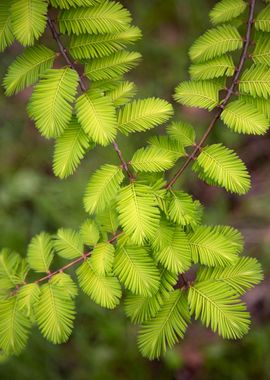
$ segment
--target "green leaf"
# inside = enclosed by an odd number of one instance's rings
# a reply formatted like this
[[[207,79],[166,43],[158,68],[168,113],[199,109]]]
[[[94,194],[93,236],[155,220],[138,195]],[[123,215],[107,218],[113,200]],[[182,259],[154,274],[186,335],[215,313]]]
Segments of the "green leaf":
[[[238,31],[235,27],[231,26],[224,25],[209,30],[195,41],[189,52],[192,61],[197,62],[204,62],[213,58],[218,57],[229,52],[241,49],[243,42],[242,38]]]
[[[18,254],[11,251],[7,249],[2,249],[0,252],[0,294],[4,291],[9,290],[13,288],[18,284],[22,281],[18,275],[19,268],[21,264],[21,258]]]
[[[4,78],[3,84],[5,89],[5,94],[8,96],[15,94],[21,91],[27,87],[34,84],[38,80],[40,76],[46,72],[46,70],[51,68],[56,57],[56,53],[46,47],[42,45],[37,45],[37,46],[28,48],[20,55],[12,63],[9,67],[7,72]]]
[[[10,8],[11,6],[10,1],[6,1],[1,4],[0,5],[0,52],[2,52],[13,43],[14,39],[14,37],[12,32],[11,19],[11,15]]]
[[[21,44],[25,46],[34,44],[36,39],[38,39],[43,33],[45,29],[47,20],[46,18],[48,5],[46,1],[42,0],[13,0],[11,10],[12,30],[16,38]]]
[[[120,51],[107,57],[99,58],[93,60],[88,62],[85,67],[85,74],[90,80],[94,81],[113,78],[117,78],[122,75],[129,71],[135,66],[137,65],[141,58],[141,54],[136,52]]]
[[[198,108],[211,110],[215,108],[219,103],[219,94],[220,86],[212,81],[188,81],[186,82],[182,82],[177,88],[174,96],[175,100],[183,105],[191,107],[196,107]]]
[[[55,275],[50,279],[50,282],[52,285],[56,285],[59,289],[61,288],[63,292],[67,295],[72,299],[76,297],[78,294],[78,290],[77,286],[73,280],[72,280],[71,276],[63,272],[62,272]]]
[[[236,132],[241,133],[258,135],[265,134],[269,127],[269,122],[266,117],[255,108],[252,104],[246,103],[242,99],[231,102],[227,105],[221,115],[221,118],[225,124]]]
[[[88,219],[81,225],[80,230],[80,235],[84,244],[86,244],[90,246],[94,246],[99,240],[100,236],[99,229],[95,221],[91,219]]]
[[[188,235],[189,242],[191,251],[192,259],[194,263],[199,263],[204,265],[213,266],[225,266],[234,263],[237,259],[238,250],[238,246],[234,244],[224,235],[222,230],[217,230],[210,226],[200,226],[193,232]]]
[[[270,66],[270,41],[267,35],[258,36],[256,40],[255,48],[252,54],[252,60],[253,60],[255,64],[264,64],[268,66]],[[270,23],[270,19],[269,17],[269,21]]]
[[[172,115],[173,111],[172,107],[169,103],[164,100],[156,98],[147,98],[149,99],[136,100],[128,104],[119,111],[118,118],[118,127],[121,132],[127,135],[128,133],[135,132],[142,132],[153,128],[158,125],[165,123]]]
[[[184,146],[184,147],[193,145],[195,141],[195,131],[192,125],[188,123],[184,122],[174,122],[167,127],[167,132],[169,136],[177,141]]]
[[[241,95],[240,99],[249,104],[252,104],[252,106],[255,106],[258,111],[266,116],[269,122],[270,120],[270,103],[268,99],[260,98],[255,98],[249,95]]]
[[[106,209],[109,204],[111,200],[115,198],[120,188],[120,186],[124,178],[124,176],[121,168],[113,165],[107,164],[103,166],[93,174],[87,186],[86,192],[84,196],[84,206],[87,212],[91,214],[98,213]]]
[[[139,334],[138,343],[141,354],[151,360],[160,357],[160,355],[166,351],[167,346],[170,348],[183,337],[190,319],[186,298],[184,294],[179,290],[175,290],[174,292],[170,293],[156,316],[143,324]]]
[[[96,216],[96,220],[99,226],[102,231],[108,232],[114,235],[116,234],[119,225],[118,214],[116,208],[115,202],[112,202],[110,205]]]
[[[73,327],[73,322],[75,318],[75,305],[68,292],[65,292],[63,286],[61,285],[49,282],[45,284],[41,287],[41,294],[36,313],[38,326],[43,336],[51,342],[57,344],[66,342],[70,337]]]
[[[131,82],[126,81],[122,82],[113,89],[107,92],[107,97],[108,95],[111,99],[115,107],[118,107],[126,104],[136,95],[137,91],[136,85],[132,82]]]
[[[30,267],[37,272],[42,272],[46,273],[49,272],[49,268],[51,263],[53,259],[53,245],[52,240],[50,235],[44,232],[34,237],[31,241],[28,247],[27,254],[27,260]]]
[[[82,126],[86,134],[95,142],[104,146],[105,146],[112,142],[116,135],[117,129],[117,125],[116,114],[115,109],[110,98],[106,96],[101,96],[98,91],[90,90],[79,97],[76,103],[76,108],[78,119]]]
[[[67,33],[68,35],[75,34],[77,35],[86,33],[95,34],[113,33],[124,30],[129,26],[131,19],[130,13],[119,3],[105,0],[93,7],[81,8],[75,8],[61,11],[59,18],[60,33]]]
[[[215,78],[224,77],[224,76],[229,77],[233,75],[235,68],[234,63],[231,56],[227,55],[223,55],[210,61],[205,62],[191,65],[189,71],[192,80],[206,80]]]
[[[169,153],[174,162],[175,161],[179,158],[185,155],[185,152],[184,147],[180,142],[180,141],[174,139],[169,136],[152,136],[148,141],[149,144],[157,149],[157,148],[163,152],[167,154]]]
[[[91,259],[90,259],[92,267],[92,268],[96,274],[100,275],[106,275],[112,273],[112,269],[114,261],[114,256],[115,250],[113,245],[109,243],[105,242],[101,243],[98,243],[94,248],[91,254]]]
[[[17,295],[18,303],[18,308],[24,312],[26,312],[25,313],[27,317],[31,317],[34,313],[34,309],[39,300],[40,293],[40,289],[37,283],[31,283],[25,285],[21,287]]]
[[[90,6],[95,5],[101,1],[99,0],[50,0],[50,4],[51,3],[53,7],[58,7],[62,9],[68,9],[71,7],[86,6]]]
[[[51,69],[46,72],[35,88],[28,105],[29,116],[35,121],[37,127],[42,135],[49,138],[61,135],[71,120],[72,114],[72,106],[71,104],[74,100],[76,94],[78,81],[78,76],[77,72],[69,68],[63,69]]]
[[[197,224],[197,208],[195,203],[190,195],[186,193],[179,191],[171,191],[169,194],[167,210],[168,214],[168,218],[175,223],[184,226],[192,224]]]
[[[247,6],[246,2],[242,0],[222,0],[217,3],[211,11],[210,13],[210,17],[211,21],[214,25],[230,21],[235,18],[242,14],[245,10]]]
[[[248,331],[250,322],[248,313],[244,304],[238,300],[233,291],[224,283],[217,283],[213,282],[200,282],[190,287],[188,295],[188,301],[191,313],[192,315],[193,313],[196,320],[200,318],[202,322],[206,327],[210,326],[212,330],[227,339],[233,339],[242,338]]]
[[[159,224],[160,215],[156,203],[155,197],[153,191],[149,186],[137,183],[133,183],[121,189],[118,199],[117,209],[119,213],[119,220],[123,229],[135,244],[141,245],[145,240],[154,236]]]
[[[269,5],[263,9],[258,15],[256,18],[255,23],[255,27],[258,31],[259,30],[267,32],[270,32],[270,5]]]
[[[8,355],[15,354],[19,354],[24,348],[27,342],[29,331],[31,324],[29,320],[23,313],[19,308],[17,297],[12,297],[5,300],[0,300],[0,316],[1,314],[0,323],[0,346],[4,353]]]
[[[235,292],[239,296],[243,295],[244,293],[255,285],[261,282],[263,278],[262,270],[261,266],[255,258],[243,257],[238,259],[238,261],[232,265],[227,266],[223,268],[222,267],[210,268],[200,268],[198,272],[196,277],[196,281],[201,282],[207,281],[211,282],[215,281],[224,283],[231,287]]]
[[[130,293],[126,297],[124,305],[124,309],[127,316],[131,319],[132,323],[136,324],[140,324],[150,319],[155,317],[157,313],[160,309],[163,303],[162,297],[159,293],[153,296],[146,296],[138,295]]]
[[[233,150],[227,148],[221,144],[214,144],[202,149],[202,150],[195,163],[193,166],[193,170],[199,173],[200,178],[208,180],[208,177],[215,184],[225,188],[228,192],[236,193],[241,195],[246,193],[250,188],[250,176],[245,165],[236,154]]]
[[[262,97],[268,99],[270,95],[270,67],[263,65],[255,65],[245,71],[244,72],[240,79],[239,85],[239,89],[241,93],[245,94],[249,94],[254,97]]]
[[[116,52],[126,47],[126,45],[132,44],[136,41],[141,38],[141,32],[139,28],[132,26],[118,33],[108,34],[100,34],[94,35],[88,34],[84,34],[77,36],[75,35],[71,35],[69,50],[72,56],[76,59],[80,59],[95,58],[107,56]]]
[[[87,151],[91,146],[90,140],[84,131],[82,127],[78,122],[74,116],[70,123],[63,133],[56,141],[54,153],[53,164],[53,168],[54,174],[62,179],[67,177],[75,172],[81,161],[84,157]]]
[[[54,247],[58,254],[60,256],[64,258],[69,260],[82,256],[84,252],[83,251],[83,242],[81,237],[79,233],[74,231],[71,229],[66,229],[62,228],[57,231],[57,234],[54,241]]]
[[[133,246],[120,246],[116,252],[114,267],[114,272],[124,286],[133,293],[144,296],[149,296],[157,292],[160,284],[159,280],[160,280],[159,272],[154,262],[145,248]]]
[[[79,284],[83,291],[96,303],[105,308],[113,309],[119,304],[121,296],[121,287],[116,277],[99,275],[93,271],[90,259],[88,259],[78,268],[76,272],[78,277]]]
[[[162,172],[171,168],[174,164],[176,160],[175,153],[155,146],[150,146],[145,148],[142,148],[136,151],[132,158],[130,163],[136,171],[149,172]]]

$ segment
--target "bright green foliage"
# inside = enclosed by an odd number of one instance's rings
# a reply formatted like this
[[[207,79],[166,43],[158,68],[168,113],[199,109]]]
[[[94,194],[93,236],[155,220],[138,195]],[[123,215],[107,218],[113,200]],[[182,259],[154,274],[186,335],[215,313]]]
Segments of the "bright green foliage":
[[[251,96],[247,95],[241,95],[240,99],[244,100],[247,103],[251,104],[261,113],[265,115],[269,122],[270,122],[270,103],[268,99],[260,98],[255,98]]]
[[[112,273],[113,266],[114,260],[114,252],[115,250],[113,245],[109,243],[98,243],[94,248],[91,254],[91,261],[92,267],[95,272],[100,275],[104,275]]]
[[[270,66],[270,40],[267,35],[261,35],[256,42],[255,48],[252,54],[252,58],[255,64],[264,64]]]
[[[38,285],[34,283],[29,283],[31,284],[27,284],[20,289],[17,296],[18,308],[24,312],[25,312],[26,316],[29,317],[33,316],[34,312],[34,309],[36,305],[39,300],[40,293],[40,289]]]
[[[186,106],[195,107],[211,110],[217,106],[219,102],[219,94],[220,86],[212,81],[191,81],[187,82],[183,82],[176,88],[176,92],[174,96],[175,100]]]
[[[184,146],[190,146],[194,144],[195,140],[195,132],[193,127],[189,123],[183,122],[173,122],[172,124],[167,127],[167,133],[174,139]]]
[[[228,25],[224,25],[209,30],[204,34],[200,37],[197,40],[192,46],[190,50],[190,56],[193,62],[204,62],[207,60],[215,58],[227,53],[241,48],[243,43],[241,36],[236,28]]]
[[[53,169],[55,175],[61,178],[65,178],[74,173],[84,156],[86,152],[92,145],[89,138],[82,127],[74,117],[71,121],[67,127],[62,135],[56,140],[53,163]]]
[[[91,6],[99,3],[101,1],[99,0],[50,0],[50,2],[54,7],[58,7],[62,9],[69,9],[70,7],[79,6]]]
[[[115,197],[119,190],[124,177],[123,173],[120,167],[112,165],[105,165],[93,174],[89,181],[84,198],[84,204],[86,211],[92,214],[103,211],[110,202]]]
[[[153,136],[148,141],[151,146],[159,150],[162,156],[163,153],[165,158],[165,156],[166,156],[175,162],[178,158],[185,156],[185,152],[183,144],[179,141],[170,137],[171,136]],[[170,168],[168,165],[168,169]]]
[[[65,288],[65,287],[60,284],[53,284],[49,282],[49,283],[42,285],[40,299],[37,308],[36,316],[38,325],[44,337],[54,343],[62,343],[68,340],[72,330],[75,316],[75,306],[74,302]]]
[[[135,170],[145,172],[161,172],[169,169],[174,165],[175,159],[175,153],[155,146],[150,146],[150,147],[138,149],[134,154],[130,163]]]
[[[178,191],[174,191],[169,193],[167,209],[169,219],[175,223],[184,226],[195,223],[196,225],[196,218],[197,208],[195,202],[193,202],[192,198],[189,194],[182,192]]]
[[[77,270],[79,284],[83,291],[96,303],[102,306],[109,309],[113,309],[119,304],[121,295],[121,288],[117,278],[111,275],[106,276],[102,275],[99,275],[93,270],[90,259],[87,259]]]
[[[19,307],[19,303],[16,297],[11,297],[5,300],[0,300],[0,344],[1,349],[8,354],[19,354],[25,346],[28,338],[29,330],[31,324],[27,317],[22,312]]]
[[[203,149],[197,159],[193,166],[193,168],[199,175],[201,179],[208,181],[208,179],[213,183],[223,187],[228,191],[239,194],[245,194],[250,188],[250,177],[245,165],[236,154],[233,150],[228,149],[221,144],[214,144]]]
[[[122,133],[127,134],[133,132],[142,132],[152,128],[165,122],[171,117],[172,113],[172,106],[167,102],[161,99],[153,98],[148,98],[150,99],[137,100],[127,105],[121,109],[118,115],[118,128]]]
[[[72,299],[76,297],[78,294],[78,290],[77,286],[73,280],[72,280],[71,276],[63,272],[62,272],[53,276],[50,281],[51,284],[61,287],[64,292]]]
[[[214,25],[217,24],[227,22],[237,17],[243,13],[247,6],[246,2],[242,0],[222,0],[216,4],[210,13],[210,17],[211,21]]]
[[[90,90],[82,95],[77,99],[76,108],[78,119],[82,126],[86,134],[95,142],[105,146],[106,145],[113,141],[116,135],[116,130],[117,126],[116,115],[115,109],[110,98],[106,96],[100,96],[99,92]]]
[[[111,99],[113,102],[113,106],[118,107],[128,103],[136,94],[137,90],[135,84],[132,82],[125,81],[120,83],[119,84],[119,85],[113,89],[108,92],[107,94]]]
[[[62,228],[57,231],[57,234],[54,241],[54,247],[59,256],[60,256],[66,259],[73,259],[77,257],[80,257],[83,253],[83,242],[81,237],[79,233],[70,229],[64,229]]]
[[[24,46],[33,45],[36,39],[38,39],[43,33],[45,29],[46,25],[47,2],[43,0],[14,0],[10,10],[11,12],[12,30],[17,40]]]
[[[17,254],[7,249],[2,249],[0,253],[0,295],[4,290],[4,294],[8,290],[9,290],[16,286],[17,284],[21,283],[23,279],[20,275],[21,257]]]
[[[10,5],[11,5],[9,1],[6,1],[1,4],[0,5],[0,52],[2,52],[3,51],[13,43],[14,37],[12,32],[11,19]]]
[[[7,96],[18,93],[27,87],[34,84],[38,80],[40,76],[46,72],[46,70],[51,68],[54,60],[57,54],[43,45],[37,45],[37,46],[26,49],[22,55],[18,56],[14,62],[10,65],[7,73],[4,79],[3,84],[5,88],[5,92]]]
[[[49,268],[51,263],[53,259],[53,247],[52,240],[50,235],[46,233],[41,233],[32,239],[32,240],[28,247],[27,254],[27,259],[29,266],[33,269],[38,272],[49,272]]]
[[[266,133],[269,126],[269,122],[266,117],[250,104],[246,103],[242,100],[237,100],[230,103],[225,109],[222,113],[221,118],[226,125],[230,128],[239,133],[252,134],[258,134],[258,135]]]
[[[125,298],[125,311],[126,315],[130,318],[132,322],[136,324],[140,324],[156,316],[157,313],[160,309],[163,303],[162,298],[160,294],[148,297],[139,295],[135,295],[131,293]]]
[[[250,322],[249,319],[249,314],[246,310],[245,305],[236,297],[234,292],[227,284],[219,282],[199,282],[190,287],[188,294],[188,301],[191,313],[194,314],[195,319],[201,319],[202,323],[207,327],[210,326],[212,330],[227,339],[235,339],[240,338],[248,332]]]
[[[265,65],[255,65],[245,71],[242,76],[240,80],[239,88],[241,93],[250,95],[254,97],[262,97],[266,99],[270,97],[270,68]]]
[[[89,33],[97,34],[112,33],[122,31],[128,27],[131,20],[129,12],[119,3],[106,0],[94,7],[84,8],[72,8],[68,10],[65,10],[60,13],[59,22],[60,32],[63,33],[80,35],[78,34]]]
[[[130,237],[135,244],[142,244],[147,238],[150,239],[154,236],[159,224],[160,214],[156,204],[156,201],[153,190],[148,185],[138,184],[131,184],[122,188],[119,195],[117,208],[119,213],[119,220],[123,229]]]
[[[93,81],[113,78],[117,78],[127,72],[135,66],[137,65],[141,57],[141,54],[136,52],[129,52],[123,50],[107,57],[97,59],[93,60],[86,64],[85,69],[85,74],[89,79]]]
[[[113,202],[101,212],[99,212],[96,219],[101,231],[105,232],[110,233],[114,236],[116,233],[119,225],[118,216],[116,209],[116,206],[115,202]]]
[[[95,245],[99,240],[100,235],[98,227],[95,221],[90,219],[88,219],[81,225],[80,230],[80,232],[81,238],[84,244],[91,246]]]
[[[162,307],[155,317],[144,324],[141,329],[138,340],[139,348],[142,354],[150,359],[158,358],[162,353],[166,351],[166,346],[171,347],[183,337],[190,318],[186,298],[179,289],[169,294]]]
[[[223,55],[210,61],[204,62],[202,63],[192,64],[189,71],[190,73],[191,79],[196,80],[206,80],[225,76],[229,77],[233,75],[235,69],[233,60],[231,56],[227,55]]]
[[[132,293],[144,296],[150,296],[158,291],[159,285],[159,271],[155,266],[153,261],[145,248],[133,246],[121,246],[117,249],[114,267],[114,272],[127,289],[129,289]]]
[[[35,88],[30,100],[28,107],[29,116],[35,121],[37,127],[44,136],[49,138],[59,136],[67,126],[71,119],[72,115],[72,108],[71,104],[75,98],[78,80],[78,74],[73,70],[69,68],[63,69],[51,69],[46,72]]]
[[[263,9],[258,15],[256,18],[255,24],[255,28],[258,30],[264,31],[266,32],[270,32],[270,5],[269,5]]]

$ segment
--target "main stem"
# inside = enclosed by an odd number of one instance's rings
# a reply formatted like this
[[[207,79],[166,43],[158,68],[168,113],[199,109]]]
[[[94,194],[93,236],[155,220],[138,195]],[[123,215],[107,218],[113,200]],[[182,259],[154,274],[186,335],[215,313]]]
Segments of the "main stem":
[[[249,18],[248,18],[246,34],[244,40],[245,41],[243,47],[239,63],[234,72],[231,85],[228,90],[225,97],[219,106],[217,111],[209,126],[199,142],[196,146],[183,165],[177,172],[171,180],[166,184],[165,188],[170,189],[175,183],[183,173],[192,161],[196,159],[197,155],[200,151],[208,137],[219,120],[222,113],[224,109],[229,102],[234,93],[235,89],[237,85],[244,66],[246,60],[248,56],[248,49],[251,42],[251,37],[252,27],[254,19],[255,6],[256,0],[251,0],[249,6]]]

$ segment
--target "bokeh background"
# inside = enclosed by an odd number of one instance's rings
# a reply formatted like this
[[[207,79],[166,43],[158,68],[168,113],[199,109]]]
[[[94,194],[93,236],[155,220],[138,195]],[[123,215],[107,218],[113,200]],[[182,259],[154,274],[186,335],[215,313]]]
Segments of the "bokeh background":
[[[235,148],[247,164],[252,174],[253,188],[246,197],[236,197],[226,194],[223,190],[208,187],[187,172],[177,186],[189,191],[205,205],[205,218],[208,223],[230,224],[240,229],[246,238],[245,252],[258,258],[263,264],[266,280],[247,295],[246,300],[253,317],[251,333],[241,341],[233,342],[224,341],[197,323],[189,328],[186,339],[158,361],[149,362],[141,357],[136,346],[136,328],[131,326],[125,317],[121,307],[115,311],[106,311],[93,304],[85,295],[78,298],[78,314],[73,335],[67,344],[54,346],[45,341],[36,330],[32,336],[25,351],[18,357],[7,359],[0,356],[0,380],[63,380],[133,380],[137,379],[224,380],[270,379],[270,298],[268,273],[270,268],[270,148],[268,136],[252,138],[237,135],[220,125],[210,137],[214,142],[222,141],[229,146]],[[90,173],[104,162],[116,162],[115,155],[111,148],[96,149],[94,154],[90,153],[74,176],[62,182],[53,176],[51,165],[53,143],[42,138],[27,117],[25,107],[31,91],[27,90],[19,95],[8,99],[0,92],[0,247],[8,246],[24,255],[29,241],[33,235],[43,230],[54,232],[61,226],[76,228],[86,216],[83,210],[81,199]],[[187,78],[188,58],[187,51],[193,40],[209,26],[207,15],[215,0],[127,0],[122,2],[132,11],[135,24],[142,28],[144,39],[135,46],[143,55],[143,62],[129,77],[138,84],[140,97],[151,96],[160,96],[172,101],[173,90],[180,81]],[[204,131],[211,117],[208,113],[184,108],[174,104],[176,114],[183,119],[192,122],[199,135]],[[135,135],[131,140],[120,140],[125,156],[130,158],[133,151],[142,144],[141,135]],[[20,51],[20,46],[14,46],[1,56],[0,75],[4,74],[6,68]]]

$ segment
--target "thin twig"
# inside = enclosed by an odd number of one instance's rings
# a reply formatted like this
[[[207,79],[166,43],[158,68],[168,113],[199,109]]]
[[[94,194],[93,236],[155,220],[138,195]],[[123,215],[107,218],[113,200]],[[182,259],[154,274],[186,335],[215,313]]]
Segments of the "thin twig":
[[[219,108],[209,126],[200,141],[191,154],[187,159],[183,165],[177,172],[171,180],[166,184],[165,188],[170,189],[175,183],[193,160],[194,160],[204,144],[213,129],[218,121],[224,109],[229,102],[235,91],[236,86],[238,85],[238,81],[242,72],[245,62],[248,57],[248,49],[251,42],[252,25],[254,21],[254,16],[255,6],[256,0],[251,0],[249,7],[249,18],[248,18],[246,34],[244,39],[244,43],[240,59],[239,64],[235,69],[231,85],[228,90],[225,97],[219,106]]]
[[[117,154],[122,165],[122,168],[125,170],[131,181],[134,181],[135,179],[134,175],[133,174],[130,170],[127,163],[124,159],[123,155],[119,147],[119,146],[115,140],[113,143],[113,145],[115,150]]]

